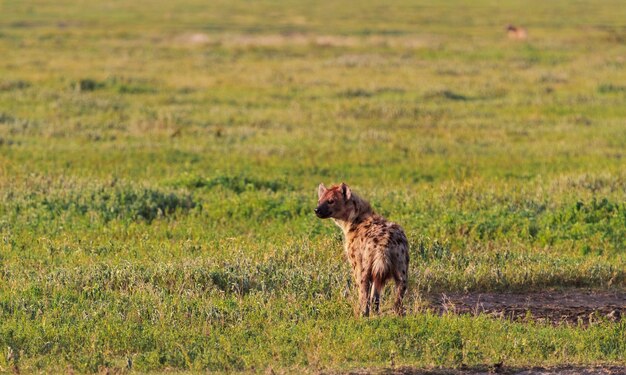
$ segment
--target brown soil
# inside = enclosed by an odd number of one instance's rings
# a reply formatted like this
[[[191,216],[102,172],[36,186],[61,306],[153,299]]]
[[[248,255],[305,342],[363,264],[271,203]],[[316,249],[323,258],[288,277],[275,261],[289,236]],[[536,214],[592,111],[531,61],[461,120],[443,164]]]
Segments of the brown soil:
[[[480,293],[476,292],[463,294],[455,293],[438,294],[429,298],[430,308],[441,314],[449,313],[478,315],[483,314],[520,321],[531,321],[548,322],[554,324],[570,323],[586,325],[601,321],[621,321],[626,313],[626,291],[600,291],[576,289],[557,291],[553,290],[529,293]]]
[[[525,368],[507,367],[500,364],[491,366],[465,367],[457,369],[423,369],[408,367],[404,367],[381,369],[359,369],[346,372],[341,372],[341,374],[358,375],[374,374],[383,375],[465,375],[486,375],[495,374],[518,375],[618,375],[622,375],[626,374],[626,367],[616,366],[596,366],[582,367],[570,366],[548,367],[531,367]]]
[[[522,368],[508,368],[504,366],[490,366],[488,367],[467,368],[455,369],[445,369],[423,370],[409,368],[389,369],[382,372],[384,374],[413,375],[446,375],[450,374],[473,375],[505,374],[512,375],[583,375],[622,375],[626,374],[626,367],[609,366],[581,367],[568,366],[547,368],[540,367]]]

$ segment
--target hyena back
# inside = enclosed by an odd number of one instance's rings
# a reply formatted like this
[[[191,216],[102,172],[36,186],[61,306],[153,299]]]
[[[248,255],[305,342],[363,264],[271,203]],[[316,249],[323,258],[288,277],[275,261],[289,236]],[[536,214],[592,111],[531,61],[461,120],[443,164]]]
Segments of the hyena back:
[[[379,311],[379,302],[381,290],[389,279],[394,279],[396,286],[396,298],[394,309],[398,315],[404,315],[403,300],[407,287],[409,256],[408,242],[405,233],[399,225],[389,221],[374,212],[369,203],[352,192],[346,183],[327,188],[321,183],[318,188],[318,205],[314,212],[320,219],[331,218],[343,230],[346,255],[352,266],[354,279],[359,288],[359,295],[360,313],[364,316],[369,316],[370,306],[377,314]]]

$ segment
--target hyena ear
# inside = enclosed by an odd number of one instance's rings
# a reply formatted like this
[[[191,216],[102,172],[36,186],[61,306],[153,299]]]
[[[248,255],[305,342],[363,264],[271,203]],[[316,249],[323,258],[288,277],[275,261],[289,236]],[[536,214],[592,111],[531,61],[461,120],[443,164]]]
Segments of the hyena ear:
[[[351,189],[344,183],[342,183],[341,186],[342,192],[345,199],[345,200],[349,200],[351,197]]]
[[[318,187],[318,199],[322,199],[320,198],[326,193],[327,189],[324,185],[325,184],[321,183],[320,184]]]

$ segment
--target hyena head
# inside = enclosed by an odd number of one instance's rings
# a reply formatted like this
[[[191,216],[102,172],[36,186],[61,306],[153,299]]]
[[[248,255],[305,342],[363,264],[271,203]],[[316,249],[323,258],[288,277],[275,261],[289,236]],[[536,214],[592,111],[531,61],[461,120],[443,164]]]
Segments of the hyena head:
[[[318,186],[318,203],[317,207],[314,211],[318,217],[323,219],[330,218],[345,220],[348,218],[350,213],[348,203],[350,201],[352,194],[350,188],[344,183],[327,188],[326,188],[323,183]]]

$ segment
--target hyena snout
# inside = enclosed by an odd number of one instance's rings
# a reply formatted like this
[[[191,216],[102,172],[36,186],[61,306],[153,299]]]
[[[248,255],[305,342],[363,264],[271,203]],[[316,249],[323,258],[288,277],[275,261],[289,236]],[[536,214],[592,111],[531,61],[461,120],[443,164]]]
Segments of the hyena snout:
[[[329,218],[331,215],[332,214],[327,204],[320,204],[314,211],[317,217],[322,218],[322,219]]]

